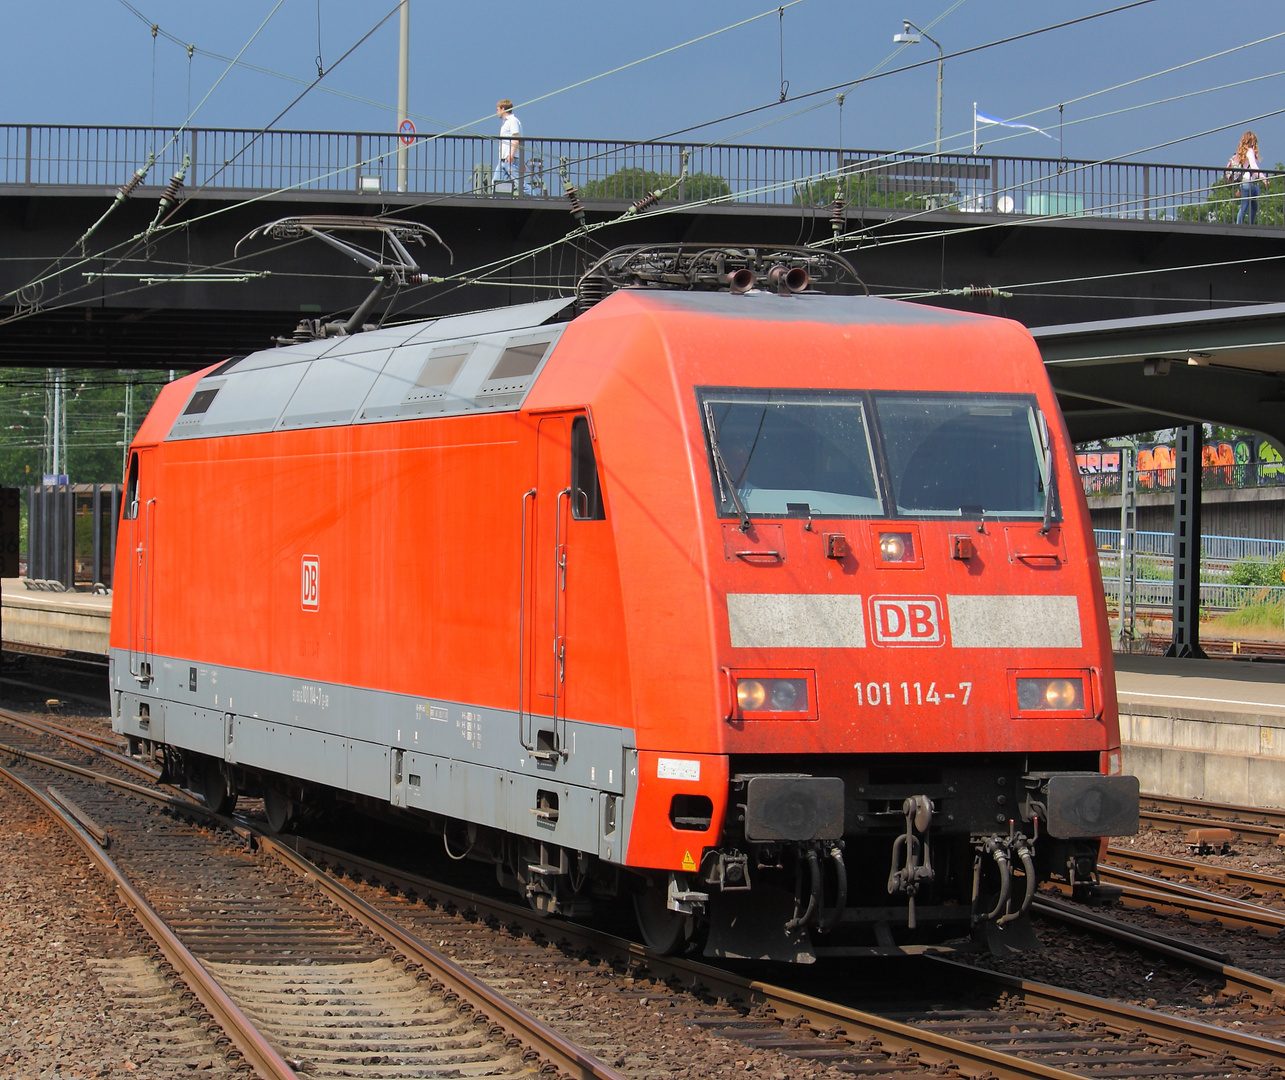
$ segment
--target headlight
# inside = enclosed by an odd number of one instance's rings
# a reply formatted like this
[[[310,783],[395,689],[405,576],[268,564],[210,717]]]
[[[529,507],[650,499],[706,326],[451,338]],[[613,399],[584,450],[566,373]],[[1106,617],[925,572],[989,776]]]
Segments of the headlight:
[[[765,712],[809,712],[807,679],[763,678],[742,678],[736,680],[736,696],[739,709],[742,713]]]
[[[761,711],[767,699],[767,689],[762,681],[754,679],[738,680],[736,689],[738,705],[742,711]]]
[[[915,560],[913,537],[911,533],[899,533],[885,532],[879,534],[879,548],[881,561],[891,563],[907,562]]]
[[[1053,677],[1049,678],[1017,678],[1018,709],[1024,711],[1082,712],[1085,706],[1084,685],[1082,678]]]

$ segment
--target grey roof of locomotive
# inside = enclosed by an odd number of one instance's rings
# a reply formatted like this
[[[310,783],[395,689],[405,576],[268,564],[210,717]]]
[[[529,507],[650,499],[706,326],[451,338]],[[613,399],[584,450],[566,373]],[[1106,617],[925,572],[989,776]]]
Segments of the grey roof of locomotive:
[[[517,409],[567,324],[555,321],[573,301],[563,298],[443,318],[265,350],[222,365],[199,380],[167,437],[168,441]]]
[[[560,298],[268,349],[223,365],[201,379],[166,438],[179,440],[519,409],[568,323],[563,320],[574,300]],[[749,319],[793,320],[839,324],[944,326],[983,321],[988,317],[878,298],[811,294],[783,297],[758,292],[736,297],[724,292],[640,289],[649,307]]]

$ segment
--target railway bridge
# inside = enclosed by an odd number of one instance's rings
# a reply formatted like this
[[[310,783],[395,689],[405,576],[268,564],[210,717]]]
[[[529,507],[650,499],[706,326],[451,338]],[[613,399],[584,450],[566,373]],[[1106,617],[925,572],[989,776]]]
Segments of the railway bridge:
[[[597,253],[622,244],[654,242],[821,243],[835,237],[873,292],[1011,317],[1033,326],[1170,314],[1279,300],[1283,195],[1268,195],[1257,227],[1234,226],[1235,197],[1220,168],[966,155],[912,155],[848,149],[527,139],[522,183],[495,191],[490,181],[495,139],[427,136],[406,147],[386,133],[86,127],[0,124],[0,314],[19,315],[0,332],[0,365],[192,368],[263,347],[308,314],[352,312],[370,287],[358,265],[315,243],[235,245],[251,229],[278,218],[304,214],[387,214],[428,224],[454,252],[415,248],[425,273],[443,279],[403,290],[393,305],[394,317],[420,317],[520,302],[568,289]],[[116,196],[153,154],[155,161],[127,199]],[[162,205],[172,177],[185,181],[173,205]],[[576,188],[582,219],[564,194],[564,179]],[[399,163],[405,163],[405,191],[397,192]]]
[[[1236,192],[1219,167],[963,155],[913,155],[849,149],[526,139],[519,182],[497,186],[490,181],[496,139],[424,136],[404,145],[387,133],[81,127],[0,125],[0,365],[192,369],[266,346],[305,317],[351,313],[370,289],[369,275],[342,255],[309,241],[237,243],[267,221],[306,214],[387,215],[428,225],[446,245],[414,250],[428,279],[394,296],[392,318],[427,317],[566,294],[598,254],[625,243],[741,243],[834,245],[852,260],[872,293],[1014,318],[1033,328],[1076,440],[1182,425],[1175,532],[1199,537],[1200,420],[1251,428],[1285,445],[1285,305],[1279,305],[1285,244],[1285,177],[1270,178],[1257,226],[1235,226]],[[1175,648],[1199,654],[1196,604],[1175,605]],[[1198,547],[1176,562],[1175,596],[1198,579]]]

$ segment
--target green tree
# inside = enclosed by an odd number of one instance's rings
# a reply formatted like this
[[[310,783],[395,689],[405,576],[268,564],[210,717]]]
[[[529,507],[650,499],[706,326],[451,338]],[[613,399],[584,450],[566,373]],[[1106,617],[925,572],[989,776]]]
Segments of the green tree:
[[[1204,202],[1179,207],[1176,212],[1177,219],[1183,221],[1231,224],[1235,222],[1240,202],[1240,183],[1238,179],[1227,180],[1225,176],[1215,181],[1209,190]],[[1261,182],[1257,215],[1257,225],[1285,225],[1285,176],[1275,175]],[[1285,172],[1285,163],[1278,162],[1275,167],[1278,173]]]
[[[131,440],[167,378],[166,373],[68,369],[65,373],[67,472],[72,483],[121,483],[122,477],[123,447],[117,444],[124,440],[126,387],[129,383],[132,397],[130,434]],[[0,370],[0,485],[20,487],[41,483],[45,467],[45,449],[49,436],[50,371],[40,368],[12,368]]]
[[[847,206],[905,209],[924,208],[926,196],[909,191],[894,191],[880,185],[880,175],[876,172],[856,172],[845,175],[842,179],[842,195]],[[819,181],[809,181],[806,185],[797,186],[793,201],[797,205],[824,207],[829,206],[840,191],[839,179],[826,178]]]
[[[666,191],[665,198],[698,201],[731,195],[731,188],[722,177],[708,173],[693,173],[686,176],[680,186],[672,187],[678,177],[670,173],[647,170],[640,167],[630,167],[621,169],[607,177],[586,182],[581,189],[582,197],[589,199],[617,199],[634,200],[658,190]]]

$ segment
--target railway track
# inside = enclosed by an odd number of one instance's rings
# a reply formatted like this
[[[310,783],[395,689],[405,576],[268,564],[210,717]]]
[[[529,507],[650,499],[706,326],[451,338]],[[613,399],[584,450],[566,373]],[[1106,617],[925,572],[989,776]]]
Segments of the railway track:
[[[951,1060],[963,1070],[985,1066],[1006,1077],[1009,1063],[977,1056],[977,1049],[1017,1056],[1045,1075],[1061,1075],[1069,1061],[1094,1063],[1094,1076],[1136,1076],[1156,1047],[1186,1046],[1179,1055],[1160,1054],[1166,1064],[1201,1076],[1202,1059],[1238,1062],[1256,1067],[1285,1058],[1285,1044],[1264,1038],[1240,1057],[1223,1042],[1227,1030],[942,960],[924,958],[876,968],[872,976],[879,1002],[853,985],[852,969],[839,964],[774,976],[788,983],[782,986],[679,958],[654,956],[637,944],[583,926],[543,921],[528,910],[418,877],[297,836],[287,841],[318,863],[363,881],[366,898],[401,922],[454,941],[466,962],[482,964],[495,943],[477,927],[488,924],[520,930],[535,941],[556,935],[558,954],[588,951],[612,971],[630,971],[642,965],[671,988],[683,987],[705,999],[724,1000],[747,1012],[735,1025],[715,1016],[690,1019],[727,1037],[774,1047],[795,1058],[840,1062],[865,1073],[878,1064],[892,1069],[910,1053],[936,1068]],[[543,954],[533,945],[517,945],[538,965]],[[466,945],[474,934],[485,939],[470,950]],[[779,1030],[782,1017],[790,1027]]]
[[[1226,827],[1248,839],[1273,843],[1278,835],[1285,834],[1285,811],[1150,794],[1143,794],[1142,799],[1141,819],[1154,827],[1171,828]]]
[[[263,1077],[386,1076],[390,1065],[403,1075],[432,1075],[455,1069],[462,1075],[520,1076],[546,1068],[572,1076],[618,1080],[620,1074],[490,990],[448,959],[392,927],[336,883],[306,869],[294,853],[279,852],[283,864],[267,866],[240,841],[241,852],[221,844],[218,836],[184,823],[161,828],[157,811],[139,815],[136,798],[150,798],[158,807],[199,818],[211,815],[175,797],[67,765],[55,794],[45,782],[59,766],[44,755],[9,749],[23,761],[23,777],[11,768],[0,769],[0,776],[60,821],[113,884],[168,959],[257,1072]],[[109,839],[117,856],[112,860],[103,846]]]
[[[1248,641],[1238,639],[1209,637],[1201,633],[1200,646],[1211,659],[1243,659],[1249,661],[1267,661],[1272,662],[1285,660],[1285,642],[1257,640]],[[1152,655],[1164,655],[1172,643],[1172,634],[1152,633],[1141,636],[1135,652]],[[1112,618],[1117,616],[1112,608]]]
[[[651,1025],[679,1025],[741,1044],[747,1060],[756,1054],[786,1055],[790,1077],[803,1068],[839,1064],[867,1076],[955,1066],[968,1076],[1059,1078],[1091,1064],[1095,1077],[1136,1076],[1143,1068],[1163,1067],[1190,1076],[1250,1075],[1285,1057],[1285,1043],[938,961],[918,962],[900,998],[884,994],[878,1008],[866,1011],[853,999],[850,973],[828,968],[807,973],[808,992],[677,959],[653,957],[635,943],[590,929],[542,920],[530,911],[371,863],[300,838],[262,838],[261,854],[232,851],[233,868],[211,858],[184,890],[163,873],[152,888],[159,910],[177,919],[176,936],[190,938],[246,1013],[267,1025],[281,1010],[285,993],[256,998],[252,981],[281,975],[268,969],[297,967],[279,953],[341,949],[346,927],[294,913],[291,934],[303,926],[322,931],[307,944],[271,933],[263,920],[298,891],[300,881],[344,889],[314,865],[318,860],[359,879],[342,902],[347,916],[378,914],[379,938],[396,953],[372,958],[360,951],[364,937],[343,947],[356,951],[331,961],[396,964],[416,940],[449,943],[456,965],[556,1021],[598,1029],[598,1043],[631,1073],[640,1067],[620,1043],[621,1027],[585,1016],[591,998],[641,1006]],[[107,813],[91,796],[109,790],[79,778],[82,788],[66,793],[124,852],[132,813]],[[954,996],[935,1006],[924,1004],[923,986],[958,988]],[[233,929],[211,929],[207,920],[214,914],[233,914]],[[153,793],[168,809],[198,814],[168,794]],[[295,1013],[311,995],[305,984],[288,997]],[[258,961],[249,974],[227,970],[244,963],[248,945]],[[322,1000],[341,989],[323,981]],[[290,1033],[277,1031],[271,1041],[284,1046]],[[314,1076],[319,1062],[297,1056]],[[247,882],[236,864],[254,869]],[[815,996],[820,986],[833,1000]]]
[[[1265,1000],[1275,993],[1279,1003],[1285,996],[1285,951],[1285,877],[1158,852],[1112,846],[1098,870],[1103,883],[1121,889],[1120,902],[1128,911],[1120,913],[1136,925],[1169,924],[1175,916],[1182,920],[1184,937],[1206,942],[1236,967],[1275,981],[1274,987],[1259,989],[1245,988],[1257,1000]]]
[[[1127,848],[1112,845],[1107,848],[1107,862],[1102,865],[1109,869],[1120,866],[1148,872],[1152,877],[1205,880],[1220,886],[1239,889],[1242,893],[1282,902],[1285,897],[1285,877],[1265,873],[1212,862],[1180,857],[1133,847]]]

